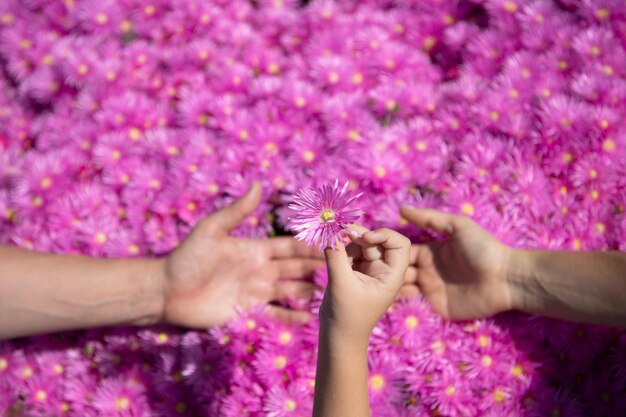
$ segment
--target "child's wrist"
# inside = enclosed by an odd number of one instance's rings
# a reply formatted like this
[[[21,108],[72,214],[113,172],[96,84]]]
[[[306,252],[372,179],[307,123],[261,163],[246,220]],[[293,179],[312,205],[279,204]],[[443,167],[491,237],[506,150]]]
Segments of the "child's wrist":
[[[338,325],[330,320],[320,319],[320,342],[323,340],[330,345],[333,350],[344,352],[344,353],[366,351],[369,343],[369,339],[371,332],[361,331],[355,329],[347,330]]]

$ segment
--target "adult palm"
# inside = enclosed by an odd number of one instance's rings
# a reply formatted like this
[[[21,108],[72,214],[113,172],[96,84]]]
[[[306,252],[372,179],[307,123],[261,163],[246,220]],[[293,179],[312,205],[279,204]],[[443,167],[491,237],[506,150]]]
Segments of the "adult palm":
[[[309,318],[309,312],[277,306],[275,302],[283,302],[293,299],[307,300],[311,298],[316,286],[305,278],[324,264],[320,253],[288,237],[281,237],[266,239],[248,239],[229,236],[229,232],[247,218],[257,207],[262,194],[258,183],[254,183],[247,193],[229,206],[209,216],[199,223],[187,239],[169,256],[164,261],[164,300],[163,319],[167,322],[188,327],[203,328],[224,323],[236,314],[237,309],[246,309],[256,305],[267,305],[271,315],[289,322],[306,322]]]
[[[507,271],[512,249],[503,244],[481,227],[468,218],[430,209],[415,209],[403,207],[400,212],[407,220],[418,227],[427,228],[447,235],[446,239],[430,243],[413,245],[411,249],[410,261],[411,267],[406,280],[415,283],[421,292],[444,318],[455,319],[470,319],[486,317],[511,309],[512,303],[511,289],[507,281]]]

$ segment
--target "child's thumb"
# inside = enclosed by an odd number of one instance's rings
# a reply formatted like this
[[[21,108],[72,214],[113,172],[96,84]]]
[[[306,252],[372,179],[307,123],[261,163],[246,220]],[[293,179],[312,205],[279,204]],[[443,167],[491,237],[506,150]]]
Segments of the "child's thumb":
[[[352,269],[350,261],[346,252],[345,247],[341,242],[337,242],[336,249],[326,248],[324,252],[325,254],[329,279],[329,284],[341,276],[348,276],[352,273]]]

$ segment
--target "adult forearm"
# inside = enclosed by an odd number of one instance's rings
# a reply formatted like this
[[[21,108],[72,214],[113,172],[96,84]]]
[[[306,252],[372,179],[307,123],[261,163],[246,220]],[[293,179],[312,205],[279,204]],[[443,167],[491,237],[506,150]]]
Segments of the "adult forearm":
[[[370,417],[370,411],[368,397],[367,340],[363,341],[348,340],[331,332],[326,326],[322,325],[320,331],[313,417]]]
[[[97,259],[79,256],[63,256],[32,252],[0,245],[0,339],[50,332],[102,326],[129,324],[147,324],[157,322],[161,317],[163,305],[162,279],[160,275],[161,261],[144,259]]]
[[[508,277],[512,290],[514,307],[525,312],[573,321],[626,327],[626,254],[619,252],[572,252],[550,251],[523,251],[519,250],[514,252]]]

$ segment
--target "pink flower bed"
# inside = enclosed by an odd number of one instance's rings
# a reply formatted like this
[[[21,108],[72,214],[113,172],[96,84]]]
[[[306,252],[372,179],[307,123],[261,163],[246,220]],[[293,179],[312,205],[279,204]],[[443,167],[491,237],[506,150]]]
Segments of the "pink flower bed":
[[[264,184],[263,204],[236,232],[240,236],[264,237],[283,230],[289,197],[300,188],[348,181],[360,193],[365,225],[394,227],[419,241],[432,237],[405,225],[397,210],[404,203],[466,214],[512,246],[573,250],[626,249],[626,11],[623,0],[520,0],[312,1],[307,6],[293,0],[228,1],[178,0],[5,0],[0,3],[0,242],[38,250],[108,257],[157,256],[166,254],[184,238],[198,220],[241,195],[254,178]],[[311,411],[318,322],[294,329],[269,319],[260,311],[252,311],[222,327],[203,332],[167,328],[94,330],[0,343],[0,412],[22,410],[28,416],[308,416]],[[423,299],[401,301],[376,327],[370,350],[370,394],[374,416],[620,416],[626,408],[626,332],[514,314],[476,322],[448,323],[437,317]],[[322,294],[309,307],[315,312]],[[322,271],[314,279],[324,284]]]

